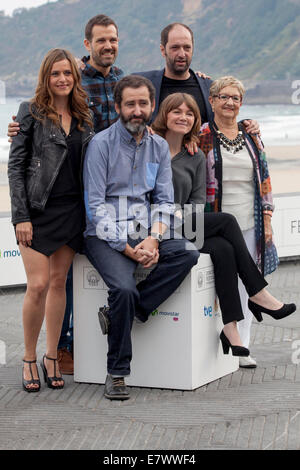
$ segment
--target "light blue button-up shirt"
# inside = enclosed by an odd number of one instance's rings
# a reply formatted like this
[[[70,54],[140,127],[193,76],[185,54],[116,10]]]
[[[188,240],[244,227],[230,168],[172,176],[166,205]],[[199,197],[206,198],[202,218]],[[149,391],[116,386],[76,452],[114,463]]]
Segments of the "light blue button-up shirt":
[[[172,180],[171,160],[168,143],[158,135],[150,135],[146,129],[139,146],[120,120],[114,124],[100,133],[96,134],[89,144],[85,159],[83,175],[86,212],[87,216],[85,236],[95,236],[108,242],[111,247],[119,251],[124,251],[127,241],[128,234],[132,234],[137,223],[147,230],[155,221],[160,221],[169,227],[174,213],[174,194]]]

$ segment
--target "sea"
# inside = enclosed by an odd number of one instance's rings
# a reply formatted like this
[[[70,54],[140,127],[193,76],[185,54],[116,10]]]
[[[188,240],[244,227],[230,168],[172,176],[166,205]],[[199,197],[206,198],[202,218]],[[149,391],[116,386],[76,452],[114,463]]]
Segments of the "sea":
[[[248,118],[255,119],[259,122],[263,141],[266,146],[300,146],[300,104],[296,105],[243,105],[240,111],[239,118],[244,119]],[[8,161],[9,145],[7,134],[7,129],[8,123],[12,121],[12,116],[16,115],[20,104],[25,99],[21,97],[7,97],[5,103],[0,105],[0,163],[4,163]],[[299,155],[299,162],[295,162],[297,165],[300,161],[300,153]]]

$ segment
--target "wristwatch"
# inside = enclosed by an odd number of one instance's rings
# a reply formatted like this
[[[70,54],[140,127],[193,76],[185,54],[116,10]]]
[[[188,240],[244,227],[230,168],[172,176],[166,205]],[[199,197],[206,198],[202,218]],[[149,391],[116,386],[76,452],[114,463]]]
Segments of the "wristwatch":
[[[163,238],[163,235],[159,233],[155,232],[151,232],[150,235],[153,238],[159,242],[162,242]]]

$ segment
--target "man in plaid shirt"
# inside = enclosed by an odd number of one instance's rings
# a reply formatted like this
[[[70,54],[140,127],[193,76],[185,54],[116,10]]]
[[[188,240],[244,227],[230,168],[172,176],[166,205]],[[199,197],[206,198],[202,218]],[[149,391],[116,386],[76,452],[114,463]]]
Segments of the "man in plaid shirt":
[[[115,110],[113,95],[113,90],[116,82],[124,76],[122,70],[113,65],[117,57],[118,51],[118,28],[114,21],[110,18],[104,15],[98,15],[89,20],[85,29],[85,37],[84,44],[90,55],[81,59],[85,66],[82,70],[82,84],[88,96],[90,109],[94,112],[94,130],[97,133],[107,128],[118,119],[118,115]]]

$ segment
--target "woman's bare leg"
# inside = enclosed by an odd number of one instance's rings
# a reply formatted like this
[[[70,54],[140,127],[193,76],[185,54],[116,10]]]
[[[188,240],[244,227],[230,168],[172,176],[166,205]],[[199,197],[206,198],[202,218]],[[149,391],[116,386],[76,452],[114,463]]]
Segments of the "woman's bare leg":
[[[223,330],[225,335],[228,339],[232,345],[237,346],[244,346],[241,340],[238,329],[236,320],[225,325],[224,324]]]
[[[23,261],[27,278],[27,290],[24,298],[23,309],[24,344],[25,346],[24,359],[32,361],[36,359],[36,349],[37,343],[44,317],[46,297],[49,283],[49,258],[46,256],[28,247],[24,247],[20,243],[19,247]],[[28,380],[32,379],[29,368],[29,364],[24,363],[24,379]],[[33,379],[38,379],[38,375],[36,365],[32,364]],[[37,388],[37,385],[31,384],[27,388]]]
[[[46,354],[48,357],[55,358],[57,357],[57,348],[61,332],[62,325],[65,312],[66,300],[66,289],[65,289],[67,274],[71,265],[75,253],[69,246],[63,246],[52,255],[50,257],[50,264],[49,287],[46,299],[46,306],[45,313],[47,337],[47,350]],[[45,360],[45,364],[49,377],[54,377],[54,361]],[[56,361],[56,376],[60,377],[61,375],[58,369],[58,364]],[[61,385],[62,381],[53,382],[54,387],[55,386]]]
[[[274,297],[264,288],[254,296],[250,297],[251,300],[261,306],[262,306],[271,310],[275,310],[280,309],[283,305],[283,303]]]

